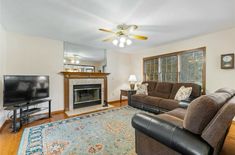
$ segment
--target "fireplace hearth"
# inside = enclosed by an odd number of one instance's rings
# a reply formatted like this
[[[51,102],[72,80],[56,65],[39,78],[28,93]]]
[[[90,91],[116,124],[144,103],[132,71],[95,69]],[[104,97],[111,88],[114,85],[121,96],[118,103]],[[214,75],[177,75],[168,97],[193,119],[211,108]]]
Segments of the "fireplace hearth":
[[[80,85],[74,85],[73,88],[73,109],[77,108],[90,106],[100,104],[102,103],[101,90],[101,84],[84,84]]]

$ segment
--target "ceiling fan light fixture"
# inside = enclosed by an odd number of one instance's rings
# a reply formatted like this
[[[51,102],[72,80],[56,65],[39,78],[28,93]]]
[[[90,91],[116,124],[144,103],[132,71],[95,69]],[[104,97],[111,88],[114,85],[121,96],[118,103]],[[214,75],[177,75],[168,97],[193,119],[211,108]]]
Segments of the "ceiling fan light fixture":
[[[116,46],[118,45],[118,41],[119,40],[115,39],[111,42]]]
[[[125,46],[123,42],[120,42],[119,45],[119,47],[124,48]]]
[[[125,43],[126,41],[126,37],[122,37],[124,36],[120,37],[120,41],[121,43]]]
[[[102,40],[105,42],[112,42],[113,45],[118,47],[123,48],[132,44],[133,43],[132,39],[141,40],[146,40],[149,38],[146,36],[132,34],[134,33],[131,33],[139,27],[137,25],[133,25],[121,24],[122,25],[117,25],[117,31],[113,31],[106,29],[99,29],[100,31],[112,33],[115,36]]]
[[[127,38],[126,43],[127,45],[131,45],[132,44],[132,40],[128,39]]]

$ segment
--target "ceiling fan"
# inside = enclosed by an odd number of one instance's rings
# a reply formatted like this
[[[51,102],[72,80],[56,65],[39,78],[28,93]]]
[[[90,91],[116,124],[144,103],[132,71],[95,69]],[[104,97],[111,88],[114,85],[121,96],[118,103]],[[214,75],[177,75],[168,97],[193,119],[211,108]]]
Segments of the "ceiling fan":
[[[112,41],[112,42],[115,46],[124,47],[126,46],[124,45],[131,45],[132,43],[131,39],[143,40],[147,40],[149,38],[145,36],[132,34],[132,32],[138,28],[138,26],[136,25],[130,25],[122,24],[117,26],[117,30],[116,32],[106,29],[102,29],[102,28],[98,30],[105,32],[111,33],[115,36],[102,40],[105,42],[107,42]]]

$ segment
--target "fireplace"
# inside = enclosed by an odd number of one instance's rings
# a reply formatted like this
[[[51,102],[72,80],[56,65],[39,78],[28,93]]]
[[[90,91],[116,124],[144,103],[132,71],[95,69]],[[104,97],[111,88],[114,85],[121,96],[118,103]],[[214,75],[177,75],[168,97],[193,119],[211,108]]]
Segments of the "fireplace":
[[[73,109],[83,107],[94,105],[101,104],[102,102],[101,88],[101,84],[82,84],[80,85],[73,85]]]
[[[80,101],[85,101],[84,100],[84,95],[82,99],[80,97],[79,100],[75,100],[78,101],[76,104],[73,103],[73,101],[75,96],[74,93],[78,93],[73,90],[75,85],[97,85],[97,84],[101,85],[101,89],[100,91],[101,93],[100,98],[101,96],[101,101],[98,103],[103,106],[107,106],[108,105],[107,102],[107,76],[110,74],[108,73],[87,72],[61,72],[64,76],[64,110],[66,111],[70,111],[74,110],[74,105],[78,108],[80,105],[82,108],[83,104],[84,106],[88,105],[89,107],[89,103],[85,102],[83,103],[79,102]],[[94,104],[99,104],[97,103],[91,102]],[[81,88],[76,88],[79,89]]]

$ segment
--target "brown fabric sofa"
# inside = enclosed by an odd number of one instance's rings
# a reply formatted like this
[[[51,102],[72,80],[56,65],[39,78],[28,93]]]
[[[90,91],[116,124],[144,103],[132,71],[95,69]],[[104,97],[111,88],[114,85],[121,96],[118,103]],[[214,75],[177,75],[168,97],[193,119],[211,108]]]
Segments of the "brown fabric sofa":
[[[218,89],[215,93],[201,96],[190,103],[187,109],[178,108],[163,114],[156,115],[142,114],[136,114],[132,120],[132,124],[135,129],[136,133],[136,151],[138,155],[177,155],[181,154],[186,155],[218,155],[223,145],[226,136],[234,116],[235,116],[235,90],[229,89]]]
[[[142,109],[148,111],[156,113],[169,111],[180,107],[179,101],[174,100],[176,94],[178,90],[181,86],[190,87],[192,87],[192,93],[190,97],[188,102],[190,102],[201,95],[201,86],[193,83],[171,83],[165,82],[148,81],[142,83],[148,83],[148,95],[144,95],[138,94],[132,95],[131,98],[130,102],[128,104],[131,106]]]

